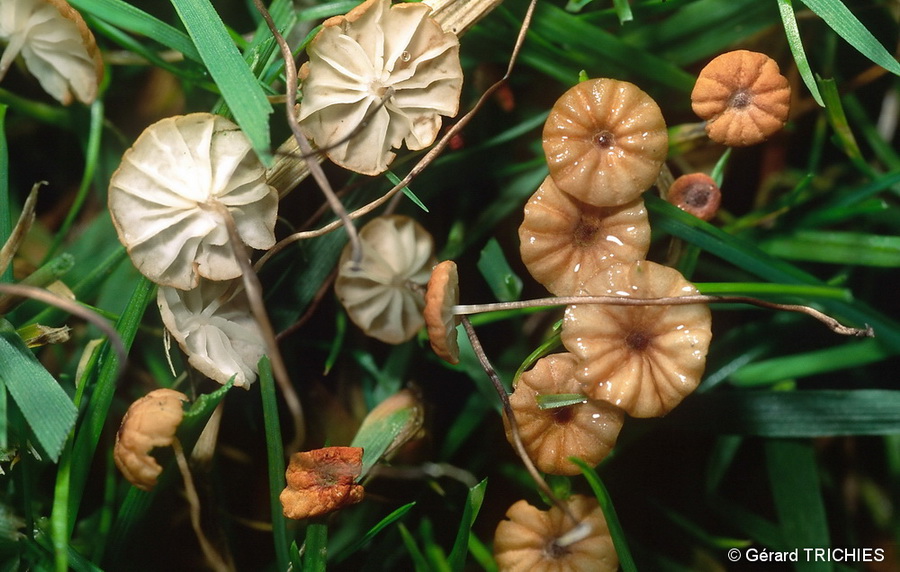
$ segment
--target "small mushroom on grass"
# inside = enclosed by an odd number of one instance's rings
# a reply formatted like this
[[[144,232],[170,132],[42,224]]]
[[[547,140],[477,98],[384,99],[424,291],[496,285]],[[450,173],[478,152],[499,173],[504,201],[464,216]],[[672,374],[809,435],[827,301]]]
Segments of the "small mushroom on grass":
[[[103,76],[103,62],[95,40],[80,14],[64,0],[3,0],[0,4],[0,40],[7,44],[0,60],[0,80],[2,80],[13,61],[21,54],[28,70],[38,81],[46,92],[64,105],[69,105],[75,98],[88,105],[96,98],[99,84]]]
[[[678,177],[670,187],[665,197],[667,201],[681,209],[703,220],[708,221],[715,217],[721,202],[721,191],[715,181],[709,176],[703,173],[690,173]]]
[[[662,113],[653,99],[633,84],[608,78],[582,81],[563,94],[554,105],[544,125],[543,144],[551,176],[558,188],[586,203],[597,206],[615,206],[633,202],[655,182],[668,151],[668,137]]]
[[[320,516],[362,501],[364,496],[364,487],[355,483],[361,472],[363,449],[358,447],[328,447],[320,449],[295,453],[291,458],[286,473],[287,486],[281,493],[280,497],[285,517],[293,519],[302,519]]]
[[[580,383],[574,376],[576,360],[570,353],[548,355],[538,361],[533,368],[521,376],[509,401],[518,421],[522,442],[537,467],[543,472],[560,475],[575,475],[581,473],[581,468],[570,461],[569,457],[579,457],[591,466],[595,466],[608,455],[614,446],[624,420],[623,411],[605,402],[584,398],[572,404],[558,407],[542,408],[537,399],[562,394],[581,394],[583,390]],[[512,440],[507,421],[507,439]]]
[[[502,572],[551,572],[571,571],[612,572],[618,570],[619,562],[605,518],[598,502],[593,498],[573,494],[565,503],[575,520],[555,506],[546,511],[542,511],[523,500],[518,501],[507,510],[506,519],[498,524],[494,537],[494,554],[498,569]],[[582,526],[589,530],[586,536],[574,539],[567,538],[577,526]]]
[[[729,146],[746,146],[760,143],[782,128],[788,119],[791,91],[790,83],[780,72],[776,62],[764,54],[745,50],[737,50],[722,54],[712,60],[701,70],[691,95],[693,111],[706,122],[706,131],[711,140]]]

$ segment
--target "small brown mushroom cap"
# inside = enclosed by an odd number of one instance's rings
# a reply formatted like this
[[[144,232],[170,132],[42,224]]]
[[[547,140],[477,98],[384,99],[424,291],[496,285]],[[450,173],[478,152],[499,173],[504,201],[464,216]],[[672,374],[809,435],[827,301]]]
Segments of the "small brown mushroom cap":
[[[547,356],[539,360],[532,369],[521,375],[514,391],[510,396],[510,404],[517,420],[522,441],[530,457],[542,472],[559,475],[574,475],[582,473],[580,467],[570,461],[569,457],[579,457],[591,466],[595,466],[607,456],[614,446],[624,420],[624,412],[611,404],[586,398],[583,402],[556,408],[540,409],[537,399],[539,395],[569,394],[582,394],[583,388],[574,375],[577,360],[571,354],[561,353]],[[508,422],[504,418],[508,441],[513,442]]]
[[[303,519],[322,515],[362,501],[364,497],[364,487],[355,483],[361,472],[363,449],[358,447],[328,447],[320,449],[293,454],[285,473],[287,485],[280,495],[284,516],[293,519]]]
[[[667,201],[681,209],[703,220],[710,220],[717,214],[721,201],[721,192],[715,181],[709,176],[703,173],[690,173],[678,177],[669,188],[666,197]]]
[[[788,119],[791,91],[790,83],[780,72],[776,62],[764,54],[745,50],[738,50],[722,54],[712,60],[701,71],[691,95],[693,111],[701,118],[707,121],[706,130],[710,139],[728,146],[746,146],[760,143],[782,128]]]
[[[620,306],[600,304],[579,304],[567,306],[561,338],[566,348],[579,359],[575,374],[588,396],[610,402],[635,417],[649,417],[662,416],[673,408],[698,385],[703,372],[711,334],[711,316],[707,304],[664,306]],[[677,297],[698,294],[697,290],[677,270],[647,261],[614,265],[586,282],[580,294],[640,298]]]
[[[0,40],[5,40],[8,44],[0,60],[0,80],[17,55],[21,53],[28,71],[38,80],[44,90],[64,105],[68,105],[76,98],[87,105],[96,98],[99,85],[103,77],[103,62],[94,37],[88,28],[81,15],[64,0],[5,0],[0,6]]]
[[[557,541],[576,526],[568,516],[555,506],[546,511],[542,511],[523,500],[518,501],[508,509],[505,520],[501,521],[496,528],[494,539],[494,556],[500,572],[557,572],[570,571],[613,572],[618,570],[619,562],[604,515],[596,499],[580,495],[572,495],[566,502],[569,509],[580,522],[590,524],[591,533],[585,538],[566,546],[560,546]]]
[[[551,177],[547,177],[537,191],[529,200],[524,209],[524,218],[519,230],[521,259],[532,276],[552,293],[561,296],[575,294],[581,283],[614,262],[628,262],[645,258],[650,242],[650,228],[644,203],[640,198],[620,206],[601,207],[589,205],[559,190]]]
[[[184,394],[174,390],[163,388],[152,391],[132,404],[124,416],[116,437],[114,452],[115,464],[128,481],[138,488],[146,491],[153,490],[163,467],[149,454],[152,449],[171,445],[175,438],[176,429],[183,419],[184,413],[182,403],[189,401]]]
[[[581,82],[564,93],[552,108],[543,130],[543,145],[551,176],[558,188],[586,203],[597,206],[615,206],[633,202],[655,182],[668,151],[668,135],[662,113],[654,100],[636,86],[627,82],[604,78]]]
[[[434,268],[427,286],[425,297],[424,318],[432,350],[440,357],[451,364],[459,363],[459,349],[456,326],[459,322],[459,318],[453,314],[452,307],[457,304],[459,299],[458,274],[456,263],[451,260],[447,260],[440,263]]]
[[[375,218],[360,229],[359,235],[362,247],[362,258],[358,265],[353,262],[350,244],[345,248],[340,259],[338,276],[335,282],[335,292],[353,322],[368,335],[389,344],[398,344],[411,339],[423,325],[424,288],[431,276],[431,269],[435,265],[433,239],[426,229],[409,217],[400,214]]]

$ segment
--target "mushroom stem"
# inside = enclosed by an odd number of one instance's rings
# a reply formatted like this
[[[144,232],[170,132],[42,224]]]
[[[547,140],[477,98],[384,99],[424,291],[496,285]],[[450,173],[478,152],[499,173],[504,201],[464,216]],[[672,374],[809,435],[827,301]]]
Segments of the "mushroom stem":
[[[331,208],[344,226],[353,250],[352,260],[358,265],[362,255],[361,244],[355,227],[346,210],[334,192],[320,164],[314,158],[315,154],[310,144],[300,129],[295,109],[298,86],[298,81],[296,64],[290,47],[279,31],[270,14],[261,0],[254,0],[254,4],[266,22],[281,51],[285,66],[286,95],[287,101],[285,106],[287,121],[310,172],[318,184]]]
[[[621,296],[570,296],[545,298],[517,301],[470,305],[455,305],[451,309],[454,315],[469,315],[478,313],[540,307],[551,307],[565,305],[588,304],[602,304],[622,306],[659,306],[722,303],[742,303],[765,308],[806,314],[820,321],[835,333],[859,337],[874,337],[874,330],[868,325],[864,328],[856,328],[845,326],[833,318],[820,311],[808,306],[792,304],[782,304],[745,296],[697,295],[651,298],[633,298]]]
[[[504,415],[508,422],[515,451],[522,461],[530,475],[544,495],[552,501],[576,526],[570,533],[575,540],[567,539],[567,543],[577,542],[590,534],[591,529],[588,523],[580,521],[563,501],[557,497],[537,469],[525,448],[520,435],[518,423],[509,400],[509,396],[499,376],[489,360],[471,323],[467,317],[463,316],[461,321],[475,353],[483,369],[490,379],[501,401]]]
[[[244,244],[240,238],[234,221],[226,207],[217,203],[216,208],[221,213],[225,223],[234,256],[241,269],[244,287],[251,311],[260,328],[272,366],[274,377],[282,391],[287,406],[292,415],[294,426],[294,437],[286,447],[286,451],[291,452],[298,450],[305,437],[305,425],[302,407],[296,392],[291,383],[289,375],[281,354],[271,322],[268,317],[262,298],[262,287],[258,277],[249,261],[249,255]]]

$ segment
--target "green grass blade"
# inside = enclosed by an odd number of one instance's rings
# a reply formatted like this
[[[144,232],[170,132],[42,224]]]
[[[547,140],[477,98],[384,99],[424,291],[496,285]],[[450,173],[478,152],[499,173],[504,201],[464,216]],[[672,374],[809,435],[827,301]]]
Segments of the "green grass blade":
[[[786,36],[800,75],[815,101],[824,108],[824,102],[818,88],[814,75],[810,67],[800,36],[793,7],[791,0],[778,0],[778,5],[785,31]]]
[[[841,0],[800,0],[804,4],[819,16],[840,36],[873,62],[895,74],[900,75],[900,64],[856,17]]]
[[[71,0],[70,4],[86,15],[101,19],[115,26],[141,36],[145,36],[167,47],[182,53],[186,57],[195,61],[201,61],[200,55],[189,37],[182,32],[134,6],[120,0]]]
[[[430,572],[432,569],[421,550],[417,544],[414,537],[405,525],[399,522],[398,528],[403,542],[411,558],[416,572]]]
[[[767,440],[765,444],[766,461],[778,519],[786,544],[796,548],[830,547],[828,522],[820,488],[815,452],[810,442],[796,440]],[[823,560],[801,557],[793,566],[799,572],[826,572],[832,570],[832,563]]]
[[[277,566],[279,570],[288,570],[290,561],[289,557],[290,541],[286,517],[284,517],[279,495],[285,487],[285,460],[276,398],[277,392],[269,360],[264,356],[258,364],[260,393],[261,395],[265,428],[268,471],[270,506]]]
[[[305,572],[324,572],[327,567],[327,545],[328,529],[327,525],[321,522],[313,522],[307,525],[302,563],[302,570]]]
[[[361,537],[356,540],[352,545],[336,554],[335,563],[342,561],[356,552],[364,546],[383,530],[400,519],[412,509],[416,504],[415,502],[410,502],[394,510],[373,526]]]
[[[862,173],[873,176],[873,171],[864,158],[845,114],[836,82],[832,79],[820,79],[819,83],[825,104],[827,117],[837,136],[837,142],[847,156]]]
[[[523,285],[522,279],[515,274],[505,256],[499,243],[495,238],[491,238],[481,251],[477,266],[482,275],[487,282],[497,300],[504,301],[519,300]]]
[[[830,231],[797,231],[792,236],[769,239],[760,244],[761,249],[775,256],[789,259],[834,264],[885,267],[900,267],[900,237],[894,236],[869,234],[856,232]]]
[[[624,24],[634,19],[629,1],[630,0],[613,0],[614,7],[620,24]]]
[[[581,459],[572,456],[569,460],[579,466],[589,484],[603,511],[619,560],[621,568],[624,572],[636,572],[637,568],[633,559],[627,540],[608,491],[599,476],[594,469]]]
[[[205,66],[221,91],[223,97],[236,121],[250,141],[260,159],[268,166],[272,160],[268,119],[273,110],[262,88],[231,39],[221,19],[208,0],[173,0],[171,1],[195,45]]]
[[[35,440],[53,463],[57,461],[67,437],[75,422],[77,411],[72,401],[56,380],[37,359],[25,344],[8,321],[0,318],[0,384],[5,387],[23,415]],[[26,436],[21,436],[24,444]]]
[[[463,513],[456,537],[448,559],[450,569],[455,572],[459,572],[463,570],[465,566],[469,543],[469,537],[473,534],[471,530],[483,502],[487,483],[486,479],[469,489]]]

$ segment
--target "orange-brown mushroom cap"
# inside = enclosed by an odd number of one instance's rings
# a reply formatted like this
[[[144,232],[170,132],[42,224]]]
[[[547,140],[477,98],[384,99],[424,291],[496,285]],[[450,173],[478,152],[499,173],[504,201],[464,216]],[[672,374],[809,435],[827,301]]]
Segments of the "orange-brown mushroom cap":
[[[575,294],[581,283],[614,262],[628,262],[645,258],[650,242],[650,228],[644,203],[640,198],[620,206],[601,207],[589,205],[559,190],[551,178],[547,177],[537,191],[529,200],[524,209],[524,218],[519,230],[521,259],[532,276],[553,294],[562,296]]]
[[[614,206],[633,202],[655,182],[668,151],[668,136],[662,113],[654,100],[636,86],[627,82],[604,78],[581,82],[564,93],[552,108],[543,130],[543,146],[552,178],[559,188],[584,202],[597,206]]]
[[[363,449],[358,447],[327,447],[321,449],[295,453],[291,458],[285,474],[287,485],[280,495],[284,516],[293,519],[301,519],[319,516],[362,501],[364,494],[364,487],[354,482],[361,474]]]
[[[438,356],[452,364],[459,363],[459,350],[456,327],[459,322],[459,318],[453,314],[452,307],[458,303],[459,295],[457,265],[451,259],[435,265],[427,286],[423,313],[431,347]]]
[[[500,572],[587,571],[596,572],[617,571],[619,562],[605,518],[596,499],[580,495],[572,495],[566,502],[568,508],[580,522],[587,523],[592,529],[586,538],[565,546],[560,546],[557,541],[577,525],[555,505],[547,511],[542,511],[523,500],[518,501],[508,509],[505,520],[501,521],[496,528],[494,539],[494,556]]]
[[[707,304],[697,304],[667,306],[584,304],[567,306],[561,338],[566,348],[579,358],[575,374],[590,397],[607,401],[621,408],[634,417],[652,417],[664,415],[697,387],[705,367],[706,356],[711,336],[711,317]],[[580,294],[619,296],[634,298],[678,297],[698,294],[697,290],[677,270],[647,261],[614,265],[586,282]]]
[[[703,173],[690,173],[678,177],[669,188],[666,197],[667,201],[681,209],[703,220],[710,220],[717,214],[721,201],[721,192],[715,181],[709,176]]]
[[[578,394],[583,392],[581,384],[574,376],[576,358],[567,352],[547,356],[539,360],[532,369],[522,374],[509,400],[519,426],[519,432],[526,450],[538,469],[549,474],[564,475],[574,475],[582,473],[580,467],[570,461],[569,457],[577,457],[594,467],[608,455],[614,446],[624,420],[624,412],[611,404],[586,398],[583,402],[554,408],[541,409],[537,400],[540,395]],[[507,440],[512,441],[509,425],[505,418]]]
[[[124,416],[116,437],[114,452],[114,460],[116,465],[128,481],[138,488],[147,491],[153,489],[162,470],[161,465],[149,454],[152,449],[171,445],[175,438],[176,429],[181,422],[184,414],[182,403],[188,400],[184,394],[171,389],[163,388],[152,391],[132,404]]]
[[[711,140],[730,146],[746,146],[760,143],[782,128],[788,119],[791,91],[789,82],[780,72],[776,62],[764,54],[745,50],[738,50],[722,54],[711,61],[701,71],[691,95],[693,111],[701,118],[707,121],[706,130]]]

